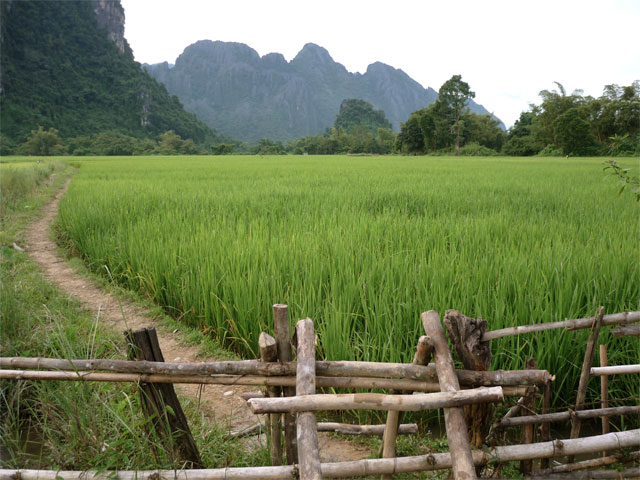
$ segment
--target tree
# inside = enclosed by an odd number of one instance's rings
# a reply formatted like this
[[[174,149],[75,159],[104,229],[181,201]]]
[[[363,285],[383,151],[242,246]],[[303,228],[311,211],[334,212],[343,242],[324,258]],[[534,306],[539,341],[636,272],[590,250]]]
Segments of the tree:
[[[37,131],[32,130],[26,141],[23,145],[29,155],[41,155],[46,156],[58,153],[61,153],[62,148],[58,134],[58,130],[50,128],[46,132],[43,127],[39,126]]]
[[[422,109],[414,112],[410,115],[407,121],[401,124],[401,129],[396,139],[396,150],[405,153],[422,153],[425,147],[424,140],[424,135],[419,122],[422,113],[426,109]]]
[[[387,119],[383,110],[376,110],[371,103],[365,101],[360,99],[346,99],[341,102],[339,112],[333,125],[337,128],[342,127],[348,134],[352,134],[355,127],[361,126],[371,133],[376,135],[378,128],[392,129],[392,125]]]
[[[471,99],[475,97],[475,93],[471,91],[469,85],[461,79],[461,75],[454,75],[442,85],[439,91],[439,97],[437,101],[442,105],[448,109],[453,120],[453,128],[455,132],[455,146],[456,156],[459,155],[461,131],[461,121],[462,117],[467,110],[466,103]]]
[[[553,129],[557,144],[562,150],[565,155],[573,154],[582,155],[588,154],[595,143],[595,139],[591,133],[589,123],[580,117],[580,113],[577,108],[570,108],[565,112],[554,120],[553,124]]]
[[[158,148],[160,154],[169,155],[174,155],[182,153],[183,142],[182,138],[172,130],[168,130],[160,136],[160,140]]]

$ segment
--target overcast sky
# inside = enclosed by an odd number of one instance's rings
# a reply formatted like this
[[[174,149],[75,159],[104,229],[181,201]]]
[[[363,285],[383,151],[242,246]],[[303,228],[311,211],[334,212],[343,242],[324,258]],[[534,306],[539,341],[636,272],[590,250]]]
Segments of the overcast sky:
[[[319,1],[285,0],[254,1],[250,0],[122,0],[126,18],[125,34],[137,61],[144,63],[173,62],[187,46],[201,39],[241,42],[249,45],[261,55],[279,51],[290,61],[308,41],[327,49],[334,60],[344,65],[351,72],[364,72],[370,63],[380,61],[402,70],[425,87],[437,89],[454,74],[460,74],[476,93],[476,100],[510,126],[531,103],[539,103],[538,91],[545,89],[555,89],[554,80],[562,83],[568,92],[582,88],[586,95],[600,96],[605,84],[629,85],[640,76],[640,0],[565,1],[529,0],[488,1],[328,0]]]

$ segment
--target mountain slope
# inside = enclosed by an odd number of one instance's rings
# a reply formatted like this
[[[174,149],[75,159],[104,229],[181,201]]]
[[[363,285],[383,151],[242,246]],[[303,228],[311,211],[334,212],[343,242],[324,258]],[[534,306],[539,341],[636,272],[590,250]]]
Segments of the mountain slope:
[[[0,48],[1,52],[0,99],[2,134],[18,142],[39,125],[57,128],[63,137],[86,135],[112,130],[138,137],[155,137],[166,130],[173,130],[184,138],[190,138],[199,143],[215,139],[216,134],[191,113],[185,111],[178,99],[169,95],[165,88],[147,74],[133,59],[132,53],[124,37],[124,12],[119,2],[101,0],[56,2],[50,1],[6,1],[1,3]]]
[[[206,123],[220,132],[246,140],[256,140],[266,137],[278,140],[291,139],[322,132],[333,124],[342,101],[348,98],[358,98],[370,102],[377,109],[382,109],[396,131],[412,112],[433,102],[437,97],[437,92],[430,88],[425,89],[401,70],[379,62],[370,65],[364,74],[348,72],[344,66],[334,61],[326,49],[309,42],[289,63],[281,54],[273,53],[260,57],[256,51],[244,44],[205,40],[189,45],[178,58],[174,67],[164,63],[144,66],[155,78],[166,86],[169,92],[178,96],[188,110],[193,112]],[[489,113],[481,106],[471,102],[470,108],[477,113]]]

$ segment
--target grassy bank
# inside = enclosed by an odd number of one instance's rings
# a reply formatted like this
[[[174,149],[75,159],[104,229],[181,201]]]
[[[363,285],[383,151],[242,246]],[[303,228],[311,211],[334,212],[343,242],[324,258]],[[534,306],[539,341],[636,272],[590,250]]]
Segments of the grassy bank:
[[[181,464],[167,454],[142,414],[135,385],[68,382],[33,382],[0,380],[0,466],[5,468],[84,469],[92,468],[111,469],[180,468]],[[25,254],[13,248],[13,244],[25,246],[24,232],[27,225],[36,218],[42,206],[50,201],[73,169],[62,163],[50,164],[43,162],[14,167],[17,173],[24,172],[25,178],[14,180],[16,185],[23,185],[10,196],[3,196],[2,236],[0,254],[0,356],[36,356],[62,358],[126,358],[126,349],[121,334],[105,328],[76,302],[44,280],[39,269]],[[205,464],[211,468],[231,465],[264,464],[265,452],[259,448],[247,453],[239,441],[225,439],[225,430],[208,423],[194,401],[182,397],[182,402]],[[50,174],[39,175],[43,165]],[[4,183],[5,164],[0,171]]]
[[[468,315],[486,317],[491,329],[593,315],[598,304],[610,312],[639,309],[640,292],[638,210],[631,196],[616,196],[616,180],[602,172],[602,159],[567,158],[293,157],[236,157],[98,158],[86,161],[61,205],[60,229],[66,241],[97,273],[107,265],[118,284],[141,292],[187,324],[220,339],[246,356],[255,355],[258,332],[271,329],[271,304],[289,303],[292,319],[310,316],[316,323],[323,358],[409,362],[422,329],[418,317],[423,310],[456,308]],[[556,391],[558,405],[567,404],[574,395],[587,332],[559,331],[495,340],[493,368],[520,369],[529,356],[557,376]],[[602,341],[608,343],[610,364],[634,363],[637,358],[636,344],[603,333]],[[612,397],[637,395],[638,379],[620,376],[611,381]]]

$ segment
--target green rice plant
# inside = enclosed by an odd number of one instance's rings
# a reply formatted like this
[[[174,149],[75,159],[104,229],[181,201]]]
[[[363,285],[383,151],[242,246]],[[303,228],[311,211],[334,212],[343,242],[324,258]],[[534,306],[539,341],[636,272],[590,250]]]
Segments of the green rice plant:
[[[640,292],[638,211],[635,202],[615,195],[614,182],[601,171],[601,159],[568,158],[332,157],[226,157],[95,158],[84,162],[60,206],[59,233],[96,273],[107,267],[119,284],[143,293],[181,321],[221,340],[244,356],[255,357],[258,332],[272,329],[271,304],[288,303],[292,320],[309,316],[315,320],[321,356],[334,360],[410,361],[421,330],[420,313],[431,308],[443,314],[450,308],[487,319],[491,329],[589,316],[602,304],[609,313],[639,309]],[[537,359],[539,366],[557,375],[557,402],[570,403],[576,387],[588,332],[554,332],[494,340],[492,368],[521,369],[529,356]],[[637,341],[605,337],[610,345],[609,363],[637,363]],[[620,398],[639,395],[637,377],[617,378],[611,394]]]

